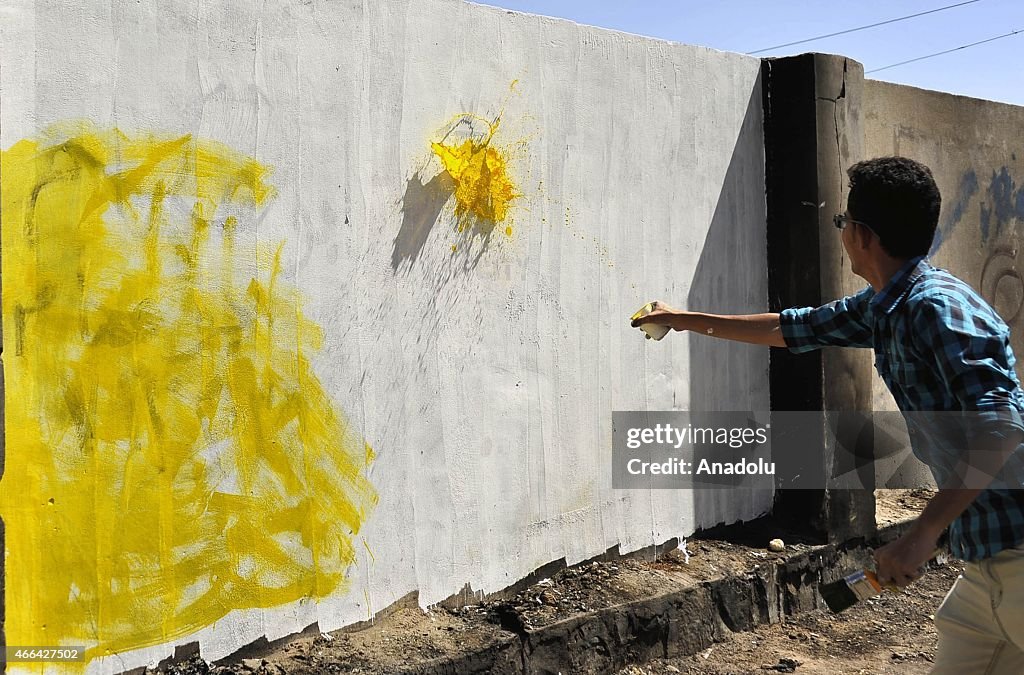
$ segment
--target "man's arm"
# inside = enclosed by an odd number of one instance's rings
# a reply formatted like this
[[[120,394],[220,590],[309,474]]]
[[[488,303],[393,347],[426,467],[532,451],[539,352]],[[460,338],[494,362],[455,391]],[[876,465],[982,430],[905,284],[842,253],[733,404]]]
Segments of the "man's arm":
[[[988,487],[1024,439],[1024,431],[1011,425],[1003,425],[1001,429],[974,436],[951,475],[939,489],[903,536],[875,552],[879,581],[904,586],[920,575],[920,569],[931,556],[937,541],[943,530],[962,514],[978,495]]]
[[[660,302],[656,302],[654,311],[631,322],[633,328],[645,323],[665,325],[680,331],[688,330],[705,335],[753,344],[787,348],[796,353],[807,352],[827,346],[870,347],[874,344],[869,318],[869,303],[874,291],[868,287],[856,294],[833,301],[819,307],[791,308],[779,313],[769,313],[742,315],[722,315],[676,310]]]
[[[983,490],[979,489],[941,489],[932,498],[907,532],[898,539],[874,551],[877,578],[882,585],[906,586],[922,575],[924,565],[933,555],[939,537],[944,529],[958,517]]]
[[[787,346],[781,332],[779,313],[767,313],[747,315],[721,315],[675,310],[659,302],[655,304],[655,311],[631,322],[633,328],[649,322],[668,326],[677,331],[691,331],[724,339],[754,344],[781,347]]]
[[[979,489],[940,489],[932,498],[907,532],[898,539],[874,551],[877,578],[882,585],[906,586],[922,575],[924,564],[934,555],[939,537],[944,529],[958,517],[983,490]]]
[[[879,581],[883,584],[907,585],[920,576],[924,564],[931,558],[940,535],[976,498],[999,471],[1024,438],[1024,433],[1014,430],[1002,437],[992,436],[980,436],[971,441],[971,446],[966,455],[969,459],[961,463],[953,477],[932,498],[904,535],[874,552]]]

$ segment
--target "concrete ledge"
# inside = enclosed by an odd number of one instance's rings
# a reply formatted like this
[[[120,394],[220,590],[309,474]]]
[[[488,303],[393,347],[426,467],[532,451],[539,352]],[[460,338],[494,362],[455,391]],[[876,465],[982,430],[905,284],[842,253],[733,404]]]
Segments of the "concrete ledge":
[[[825,606],[816,590],[819,583],[833,581],[850,569],[863,566],[870,561],[870,548],[897,538],[908,524],[900,523],[879,531],[872,539],[824,545],[777,562],[761,563],[745,574],[734,575],[642,599],[576,615],[536,629],[525,628],[508,605],[498,605],[498,619],[509,636],[477,652],[441,658],[399,672],[410,675],[505,674],[608,673],[632,662],[695,654],[728,637],[732,633],[749,631],[760,625],[779,622],[782,618]]]
[[[839,543],[820,544],[794,539],[787,553],[769,553],[762,547],[768,533],[787,534],[771,521],[754,522],[704,531],[674,551],[663,550],[657,560],[631,562],[625,557],[575,566],[540,581],[520,593],[458,608],[401,609],[361,632],[340,631],[298,639],[240,661],[229,658],[210,665],[197,655],[186,661],[160,665],[160,671],[185,675],[276,675],[332,672],[337,673],[427,675],[611,673],[631,663],[693,655],[740,633],[824,606],[817,586],[870,563],[871,548],[895,539],[909,526],[910,521],[898,522],[878,531],[868,541],[862,538]]]

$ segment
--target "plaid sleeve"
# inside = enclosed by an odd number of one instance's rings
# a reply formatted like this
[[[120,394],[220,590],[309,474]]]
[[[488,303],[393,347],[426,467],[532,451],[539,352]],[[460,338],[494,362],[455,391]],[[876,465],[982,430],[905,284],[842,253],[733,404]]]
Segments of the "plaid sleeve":
[[[869,302],[874,293],[870,286],[854,295],[848,296],[819,307],[791,308],[780,312],[780,328],[787,346],[793,353],[801,353],[829,346],[861,347],[868,348],[873,346],[873,337],[869,317]]]
[[[1009,330],[993,311],[975,298],[953,292],[923,298],[912,315],[915,342],[919,350],[933,359],[940,377],[966,411],[976,411],[981,414],[972,416],[974,432],[996,433],[1006,425],[1024,431],[1024,419],[1021,414],[1021,391],[1013,369],[1013,358],[1009,340]]]

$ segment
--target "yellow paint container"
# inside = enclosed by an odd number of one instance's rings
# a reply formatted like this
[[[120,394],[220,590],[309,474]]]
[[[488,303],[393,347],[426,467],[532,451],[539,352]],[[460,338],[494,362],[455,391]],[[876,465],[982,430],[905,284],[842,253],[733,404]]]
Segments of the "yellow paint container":
[[[637,327],[646,334],[647,339],[661,340],[672,330],[669,326],[653,323],[643,323]],[[631,316],[630,321],[634,321],[653,312],[655,308],[655,303],[651,302],[646,304],[639,310]]]

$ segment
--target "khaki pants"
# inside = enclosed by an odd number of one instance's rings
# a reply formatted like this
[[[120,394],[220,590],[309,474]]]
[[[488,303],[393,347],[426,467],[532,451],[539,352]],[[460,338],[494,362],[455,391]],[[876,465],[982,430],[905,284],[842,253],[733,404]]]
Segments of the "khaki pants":
[[[939,634],[938,649],[931,675],[1024,675],[1024,548],[1015,548],[1002,551],[992,558],[968,564],[947,595],[935,615],[935,624]]]

